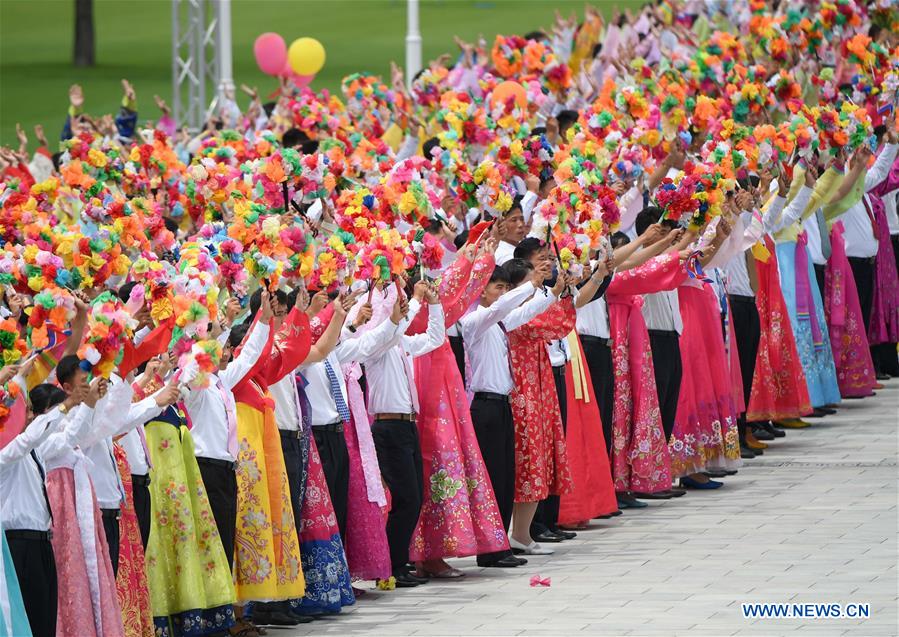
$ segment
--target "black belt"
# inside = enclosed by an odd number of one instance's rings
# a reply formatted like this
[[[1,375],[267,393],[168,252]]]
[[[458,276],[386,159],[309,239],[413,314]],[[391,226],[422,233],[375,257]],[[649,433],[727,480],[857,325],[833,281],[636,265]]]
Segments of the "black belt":
[[[876,258],[876,257],[848,257],[849,262],[874,263]]]
[[[101,513],[103,518],[114,519],[118,520],[120,516],[120,509],[101,509]]]
[[[594,343],[603,345],[607,347],[611,347],[611,338],[606,338],[598,337],[587,335],[579,335],[579,337],[583,343]]]
[[[283,430],[279,429],[279,433],[282,439],[284,438],[289,439],[302,439],[304,433],[300,430]]]
[[[562,366],[554,366],[552,367],[553,373],[554,375],[559,376],[564,376],[565,374],[565,365],[560,365]]]
[[[211,466],[222,467],[234,471],[236,466],[236,462],[211,458],[199,457],[197,459],[198,464],[206,464]]]
[[[416,422],[416,414],[398,413],[382,413],[373,415],[374,421],[389,421]]]
[[[320,425],[314,425],[312,428],[313,432],[318,430],[319,431],[326,431],[336,433],[342,433],[344,430],[344,425],[343,421],[337,421],[337,422]]]
[[[509,404],[510,400],[508,395],[490,392],[475,392],[473,396],[474,399],[491,400],[504,402]]]
[[[149,474],[144,475],[132,474],[131,476],[132,484],[136,486],[140,486],[147,487],[151,482]]]
[[[14,539],[38,541],[50,541],[52,538],[52,531],[19,530],[15,529],[4,530],[8,540]]]
[[[665,336],[669,336],[673,335],[676,337],[680,337],[676,330],[664,330],[648,329],[647,333],[651,335]]]

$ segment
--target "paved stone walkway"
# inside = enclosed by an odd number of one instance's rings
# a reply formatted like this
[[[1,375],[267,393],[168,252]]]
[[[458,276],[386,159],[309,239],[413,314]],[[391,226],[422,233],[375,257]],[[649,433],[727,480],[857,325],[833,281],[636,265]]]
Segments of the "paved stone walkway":
[[[272,637],[310,635],[528,635],[560,637],[567,635],[856,635],[868,637],[899,634],[897,619],[897,436],[899,421],[899,381],[893,380],[874,398],[845,402],[838,415],[813,421],[813,428],[789,432],[763,456],[750,462],[719,491],[692,493],[673,501],[651,502],[648,508],[606,521],[596,521],[575,540],[562,544],[553,557],[534,557],[526,567],[512,570],[478,569],[473,559],[453,560],[468,576],[448,583],[432,582],[418,588],[385,592],[371,591],[343,614],[288,630],[268,629]],[[869,619],[743,619],[741,602],[870,603]],[[552,579],[550,588],[530,588],[529,579],[535,574]]]

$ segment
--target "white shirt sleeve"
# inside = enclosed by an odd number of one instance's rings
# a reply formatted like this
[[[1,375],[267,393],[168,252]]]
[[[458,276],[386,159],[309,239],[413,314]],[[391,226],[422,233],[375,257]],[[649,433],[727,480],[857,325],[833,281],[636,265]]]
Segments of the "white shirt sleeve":
[[[92,422],[95,413],[95,409],[82,404],[62,419],[57,431],[48,436],[40,446],[40,453],[42,460],[46,461],[80,444]]]
[[[0,467],[21,459],[27,455],[57,429],[56,425],[62,415],[58,407],[37,417],[20,433],[0,451]]]
[[[865,191],[871,190],[886,178],[895,159],[899,145],[895,144],[886,144],[872,166],[865,175],[864,188]]]
[[[536,205],[538,198],[536,194],[528,190],[522,197],[521,206],[523,216],[525,224],[529,223],[533,209]]]
[[[268,339],[270,331],[270,325],[258,322],[253,327],[240,352],[234,359],[227,364],[225,369],[220,371],[218,375],[224,386],[230,389],[240,382],[244,377],[257,362]]]
[[[535,288],[530,281],[504,294],[488,308],[484,311],[470,313],[461,319],[460,324],[462,325],[465,338],[469,343],[479,340],[490,327],[504,320],[510,312],[534,295]]]
[[[381,354],[389,348],[398,330],[399,326],[393,323],[389,317],[376,327],[354,338],[340,342],[335,349],[335,354],[341,364],[352,362],[364,362]]]
[[[416,152],[418,148],[418,137],[414,134],[408,134],[404,139],[396,154],[396,161],[398,162],[413,156]],[[427,159],[432,160],[429,156]]]
[[[813,189],[803,185],[792,201],[785,207],[778,221],[770,226],[765,225],[769,233],[775,233],[796,223],[801,217],[806,208],[813,193]]]
[[[445,339],[444,316],[442,305],[439,303],[429,305],[428,325],[425,333],[412,336],[403,336],[403,343],[406,350],[414,357],[422,356],[436,349],[442,345]]]
[[[504,320],[504,325],[507,331],[511,331],[520,327],[548,309],[557,298],[551,290],[547,289],[545,294],[537,294],[525,304],[512,310]]]

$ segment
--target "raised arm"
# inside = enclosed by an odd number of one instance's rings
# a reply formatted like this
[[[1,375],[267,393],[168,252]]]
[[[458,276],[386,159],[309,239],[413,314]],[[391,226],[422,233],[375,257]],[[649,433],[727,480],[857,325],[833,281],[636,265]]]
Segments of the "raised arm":
[[[227,365],[225,369],[220,371],[218,375],[224,386],[231,389],[248,376],[254,366],[259,360],[269,340],[270,325],[257,320],[250,328],[249,334],[240,351]]]

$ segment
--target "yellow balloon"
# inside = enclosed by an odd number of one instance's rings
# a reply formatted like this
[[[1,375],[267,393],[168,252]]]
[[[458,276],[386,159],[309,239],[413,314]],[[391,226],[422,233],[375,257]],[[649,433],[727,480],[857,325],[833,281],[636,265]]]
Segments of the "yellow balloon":
[[[299,38],[292,42],[288,50],[288,60],[290,65],[294,72],[300,75],[307,76],[316,74],[324,65],[326,56],[323,45],[316,39],[307,37]]]

